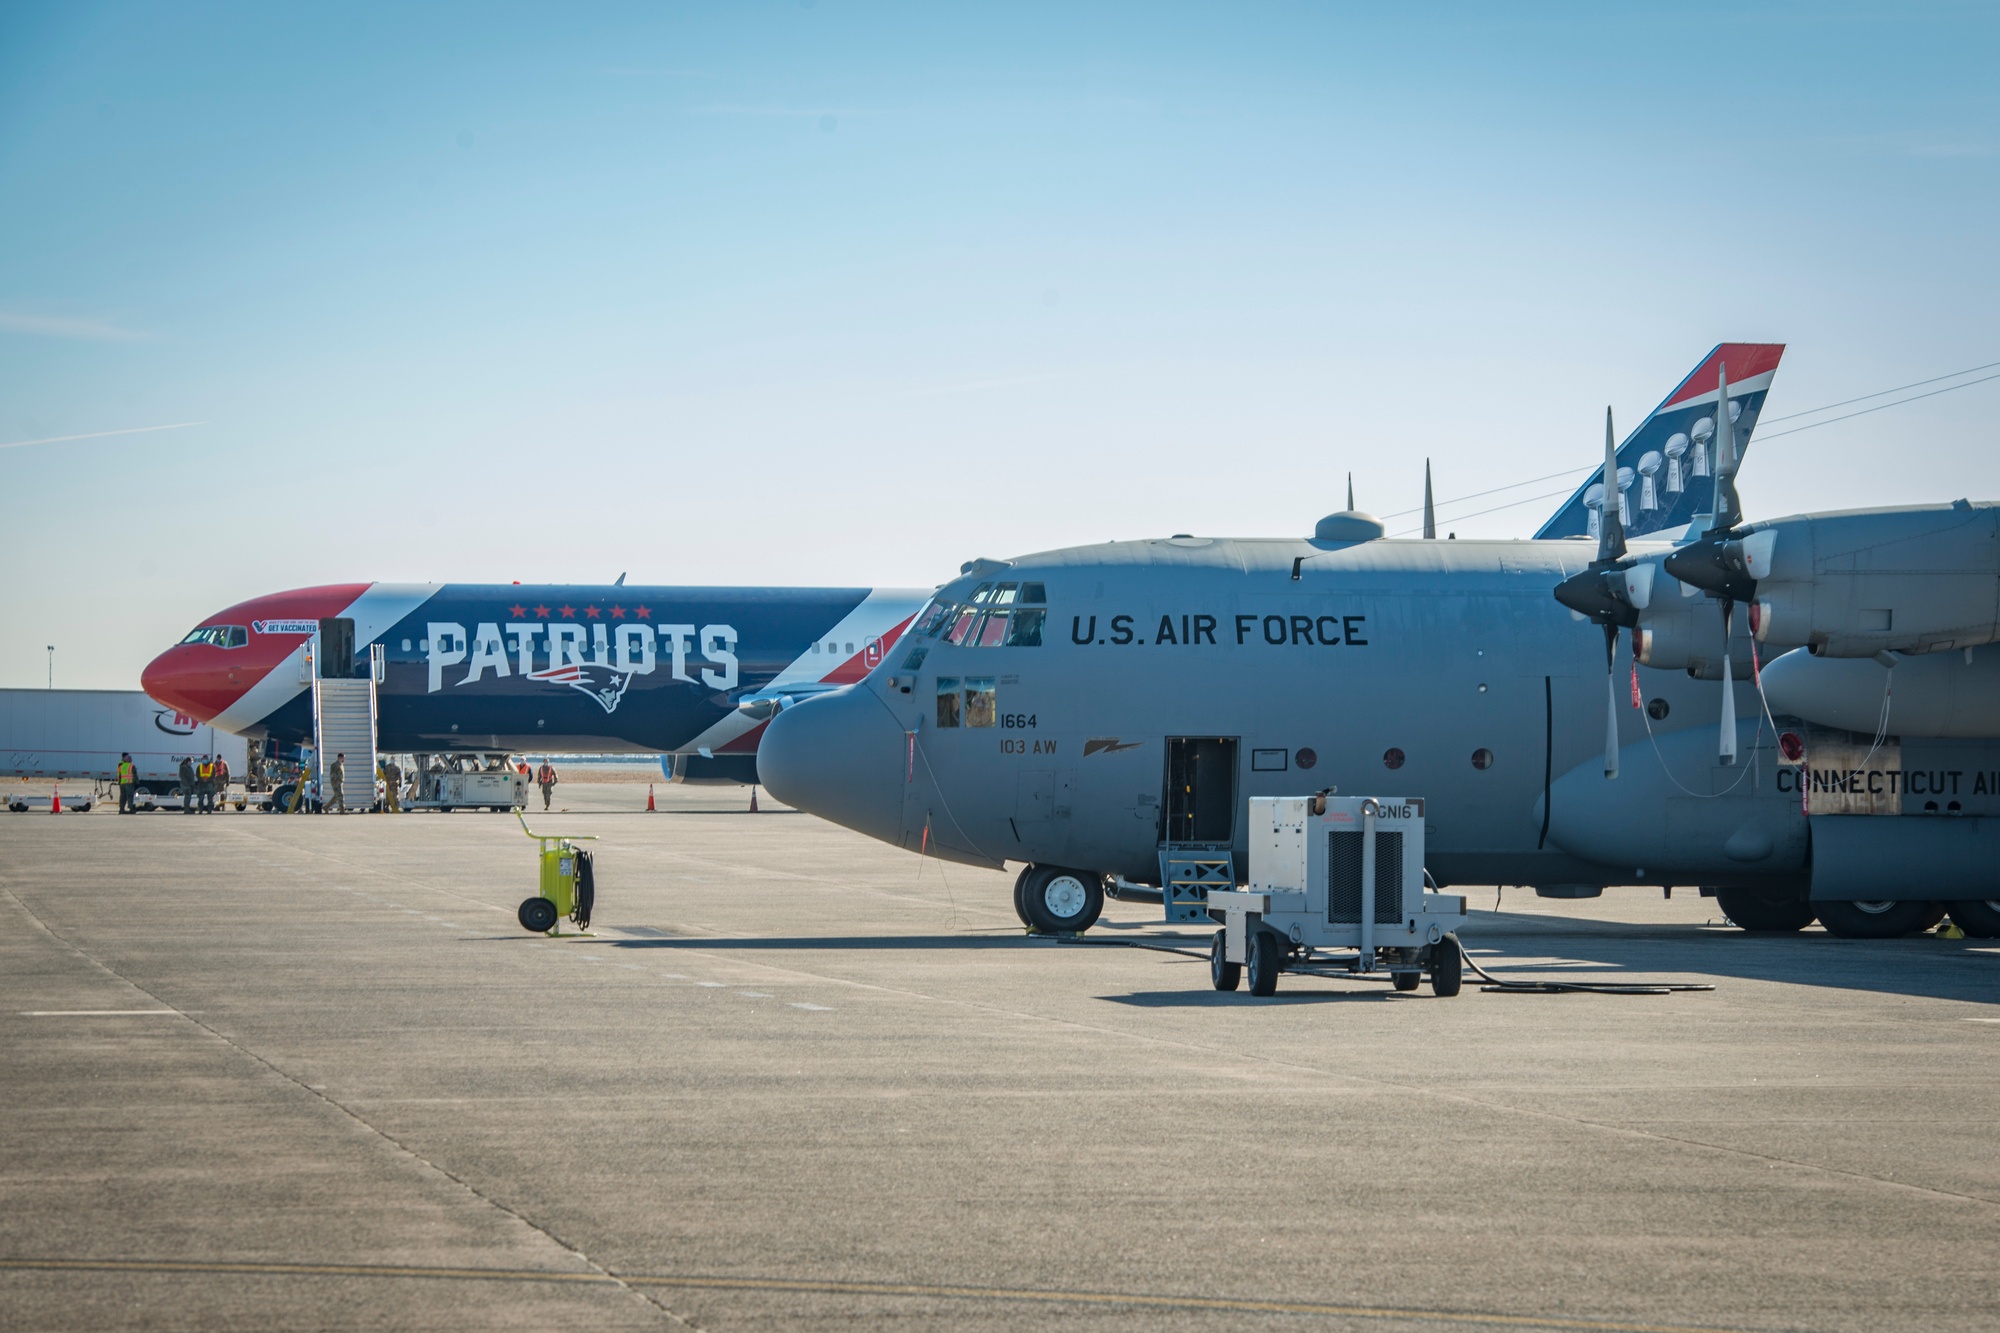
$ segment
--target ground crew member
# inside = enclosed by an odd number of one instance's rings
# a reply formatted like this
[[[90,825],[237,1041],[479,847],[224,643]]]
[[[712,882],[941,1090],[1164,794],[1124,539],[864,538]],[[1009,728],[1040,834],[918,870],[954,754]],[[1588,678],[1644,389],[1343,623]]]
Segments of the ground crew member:
[[[195,769],[190,757],[182,756],[179,761],[178,773],[180,792],[183,803],[182,813],[194,812],[192,804],[195,794]]]
[[[379,767],[379,774],[383,781],[385,809],[389,812],[400,813],[399,791],[402,778],[399,766],[392,760],[384,758]]]
[[[535,776],[544,800],[545,812],[550,808],[552,788],[558,781],[557,775],[551,764],[545,758]]]
[[[344,752],[338,752],[327,772],[329,790],[326,808],[330,809],[337,808],[339,814],[346,814],[344,799],[344,779],[345,773]]]
[[[117,777],[120,799],[119,814],[135,812],[136,774],[136,767],[129,752],[121,753],[121,758],[117,766]]]
[[[214,767],[211,756],[202,756],[196,766],[196,787],[198,813],[213,813],[213,785]]]
[[[218,753],[214,763],[213,788],[216,800],[216,808],[220,809],[227,799],[230,771],[225,758]]]

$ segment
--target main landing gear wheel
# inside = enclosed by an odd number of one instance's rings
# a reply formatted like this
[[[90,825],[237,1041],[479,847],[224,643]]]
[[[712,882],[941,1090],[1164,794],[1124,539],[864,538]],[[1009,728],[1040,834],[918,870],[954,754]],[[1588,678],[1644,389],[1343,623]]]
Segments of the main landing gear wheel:
[[[1790,933],[1802,930],[1815,919],[1814,905],[1794,892],[1781,890],[1717,889],[1716,899],[1729,920],[1739,928],[1751,933]]]
[[[1213,937],[1210,958],[1212,987],[1217,991],[1232,992],[1237,991],[1241,978],[1242,964],[1226,961],[1225,931],[1219,929]]]
[[[1037,865],[1023,878],[1021,893],[1023,912],[1031,929],[1044,934],[1081,934],[1097,921],[1102,912],[1104,899],[1102,878],[1093,873]]]
[[[1463,958],[1460,944],[1455,935],[1447,932],[1436,945],[1431,946],[1431,981],[1434,995],[1443,998],[1455,997],[1461,992],[1463,975]]]
[[[2000,938],[2000,900],[1954,901],[1947,906],[1954,923],[1968,936],[1975,938]]]
[[[1025,888],[1028,877],[1035,872],[1036,867],[1031,864],[1023,868],[1013,883],[1013,906],[1018,918],[1023,926],[1032,928],[1033,924],[1028,915],[1025,900]]]
[[[558,914],[554,902],[544,897],[537,896],[524,899],[517,912],[517,917],[523,928],[531,933],[545,934],[556,925]]]
[[[1938,905],[1928,901],[1823,901],[1817,904],[1817,915],[1824,929],[1837,936],[1858,939],[1883,939],[1896,938],[1924,928],[1927,920],[1933,925],[1938,918],[1930,916]]]
[[[1251,937],[1248,969],[1251,995],[1267,997],[1275,993],[1287,946],[1279,936],[1268,930],[1259,930]]]

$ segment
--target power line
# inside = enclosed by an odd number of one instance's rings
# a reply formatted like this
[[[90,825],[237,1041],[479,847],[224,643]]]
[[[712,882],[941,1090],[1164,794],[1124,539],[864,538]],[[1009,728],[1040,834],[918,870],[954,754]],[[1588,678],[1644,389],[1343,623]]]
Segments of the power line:
[[[1768,440],[1811,429],[1894,407],[2000,378],[2000,374],[1994,374],[1977,379],[1901,399],[1839,416],[1778,432],[1762,437]],[[1756,438],[1753,431],[1753,442]],[[1858,399],[1850,401],[1862,401]]]
[[[1999,379],[2000,374],[1993,374],[1808,424],[1759,435],[1754,431],[1748,443],[1778,438]],[[1759,420],[1758,426],[1786,420],[1791,420],[1927,384],[1932,384],[2000,366],[2000,361],[1781,416]],[[1436,503],[1435,508],[1441,510],[1450,505],[1501,493],[1539,482],[1598,470],[1596,466],[1569,469]],[[1540,495],[1470,514],[1452,516],[1452,522],[1497,512],[1549,496]],[[1386,514],[1382,517],[1403,517],[1421,510],[1413,509]]]
[[[1971,374],[2000,366],[2000,362],[1994,362],[1945,375],[1935,377],[1798,412],[1765,419],[1761,424],[1768,424],[1810,415],[1893,393]]]

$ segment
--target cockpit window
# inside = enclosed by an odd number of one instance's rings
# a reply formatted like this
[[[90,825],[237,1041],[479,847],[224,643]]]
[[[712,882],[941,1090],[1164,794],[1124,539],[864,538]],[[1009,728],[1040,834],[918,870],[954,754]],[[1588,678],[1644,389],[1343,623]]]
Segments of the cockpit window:
[[[927,637],[943,637],[948,644],[970,647],[1040,647],[1046,613],[1045,585],[1040,581],[1022,582],[982,583],[975,588],[963,603],[937,601],[919,617],[912,634]]]
[[[221,648],[238,648],[246,646],[248,641],[247,629],[242,626],[217,625],[200,627],[190,632],[181,642],[185,644],[205,644]]]
[[[936,682],[936,726],[940,728],[956,728],[960,726],[961,707],[959,690],[960,678],[939,676]]]

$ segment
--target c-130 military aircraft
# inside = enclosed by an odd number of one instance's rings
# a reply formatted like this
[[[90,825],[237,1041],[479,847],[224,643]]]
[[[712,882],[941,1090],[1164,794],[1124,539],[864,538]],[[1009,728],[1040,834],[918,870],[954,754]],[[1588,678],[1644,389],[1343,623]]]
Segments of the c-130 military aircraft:
[[[1533,540],[1392,540],[1377,519],[1351,510],[1323,518],[1310,538],[1222,539],[1184,534],[971,562],[933,598],[896,651],[859,682],[784,709],[760,746],[759,775],[780,800],[911,850],[990,868],[1021,861],[1015,907],[1032,929],[1086,931],[1101,911],[1107,886],[1169,884],[1192,863],[1214,884],[1244,880],[1247,798],[1324,790],[1426,797],[1426,868],[1438,884],[1528,884],[1547,897],[1595,896],[1609,885],[1697,886],[1748,931],[1794,931],[1817,920],[1836,935],[1889,938],[1953,918],[1969,935],[2000,935],[2000,647],[2000,550],[2000,506],[1966,502],[1745,521],[1734,480],[1782,346],[1722,344],[1617,448],[1607,425],[1605,466]]]

